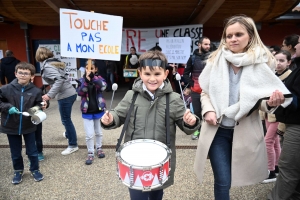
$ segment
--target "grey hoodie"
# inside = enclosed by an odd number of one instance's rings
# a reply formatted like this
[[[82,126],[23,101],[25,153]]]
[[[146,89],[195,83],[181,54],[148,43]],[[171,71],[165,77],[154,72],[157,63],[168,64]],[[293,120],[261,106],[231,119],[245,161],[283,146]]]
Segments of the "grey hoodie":
[[[46,94],[52,99],[55,98],[56,94],[57,96],[57,100],[59,100],[67,98],[76,94],[77,94],[75,89],[72,85],[68,79],[68,75],[65,71],[65,63],[62,62],[57,59],[53,58],[50,58],[42,62],[41,69],[42,77],[51,87],[50,91]]]

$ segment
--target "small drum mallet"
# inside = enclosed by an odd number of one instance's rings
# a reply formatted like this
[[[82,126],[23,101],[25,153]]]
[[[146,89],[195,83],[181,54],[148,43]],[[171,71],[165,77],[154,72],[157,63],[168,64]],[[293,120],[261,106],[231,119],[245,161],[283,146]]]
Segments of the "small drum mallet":
[[[187,109],[186,102],[185,102],[183,93],[180,81],[181,79],[180,73],[179,75],[177,72],[176,76],[176,80],[178,81],[181,92],[182,98],[184,103],[185,109]]]
[[[110,107],[108,112],[110,112],[112,104],[114,98],[114,94],[118,87],[118,86],[115,82],[112,86],[113,94],[112,93],[112,98],[110,103]]]

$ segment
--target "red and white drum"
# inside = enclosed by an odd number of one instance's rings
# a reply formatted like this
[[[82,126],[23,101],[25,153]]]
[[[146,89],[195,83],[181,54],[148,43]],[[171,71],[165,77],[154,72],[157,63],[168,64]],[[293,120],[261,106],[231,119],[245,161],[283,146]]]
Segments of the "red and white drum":
[[[117,169],[117,174],[124,184],[129,187],[133,189],[139,190],[148,191],[161,186],[168,180],[169,172],[171,169],[170,163],[171,153],[171,149],[164,144],[160,142],[155,140],[145,139],[139,139],[127,142],[122,145],[116,153]]]

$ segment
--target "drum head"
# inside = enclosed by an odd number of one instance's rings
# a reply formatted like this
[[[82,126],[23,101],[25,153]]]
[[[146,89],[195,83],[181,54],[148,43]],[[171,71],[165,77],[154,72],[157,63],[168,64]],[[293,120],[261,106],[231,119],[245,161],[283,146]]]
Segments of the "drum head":
[[[120,153],[120,157],[126,162],[131,164],[132,165],[145,167],[149,166],[153,166],[159,164],[166,159],[168,155],[166,149],[160,145],[152,142],[141,142],[139,143],[134,143],[124,147]]]

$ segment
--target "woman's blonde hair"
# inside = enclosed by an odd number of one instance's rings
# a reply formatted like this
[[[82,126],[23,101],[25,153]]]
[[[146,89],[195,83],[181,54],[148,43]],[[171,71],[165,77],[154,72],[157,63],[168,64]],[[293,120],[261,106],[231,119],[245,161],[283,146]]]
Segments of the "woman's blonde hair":
[[[266,53],[268,58],[268,66],[276,64],[276,61],[273,55],[263,43],[259,35],[254,22],[253,19],[245,15],[237,15],[231,17],[226,20],[225,21],[224,29],[222,35],[219,47],[218,46],[217,50],[212,53],[209,58],[208,61],[213,62],[216,56],[222,49],[224,46],[227,50],[228,49],[226,45],[226,31],[228,27],[236,23],[238,23],[245,28],[249,36],[249,42],[247,46],[245,48],[245,53],[252,55],[254,60],[255,51],[255,47],[259,46],[260,48],[264,50],[265,51],[260,51],[261,55],[261,56]]]
[[[37,62],[42,62],[47,59],[50,58],[54,57],[53,52],[47,48],[45,47],[39,47],[36,52],[35,58]]]

